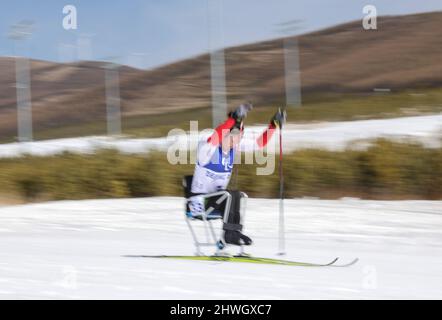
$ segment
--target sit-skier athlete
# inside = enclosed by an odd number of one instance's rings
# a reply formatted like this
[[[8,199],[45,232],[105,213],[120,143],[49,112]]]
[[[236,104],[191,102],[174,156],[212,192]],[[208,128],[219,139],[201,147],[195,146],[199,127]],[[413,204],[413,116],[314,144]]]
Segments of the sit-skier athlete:
[[[224,218],[223,229],[225,243],[220,243],[223,248],[225,244],[244,245],[252,245],[252,240],[242,233],[241,216],[240,208],[241,192],[237,190],[227,190],[228,185],[230,180],[234,162],[235,151],[242,146],[241,141],[244,131],[244,120],[248,113],[252,108],[252,104],[242,104],[234,111],[229,113],[227,120],[216,128],[214,133],[206,140],[199,142],[197,153],[197,159],[192,182],[191,189],[192,196],[189,199],[189,204],[190,214],[194,217],[201,216],[208,208],[212,207],[219,212],[224,213],[226,201],[223,201],[219,204],[216,203],[219,198],[210,198],[206,203],[200,195],[224,190],[228,191],[231,196],[231,204],[227,219]],[[285,120],[285,113],[278,111],[272,118],[266,130],[256,139],[254,148],[261,148],[265,147],[272,136],[277,127],[281,127]]]

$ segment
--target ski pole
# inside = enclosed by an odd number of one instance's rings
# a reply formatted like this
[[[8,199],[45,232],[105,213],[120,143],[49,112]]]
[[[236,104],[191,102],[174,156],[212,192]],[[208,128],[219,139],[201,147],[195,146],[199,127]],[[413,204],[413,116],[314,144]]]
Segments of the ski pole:
[[[283,204],[284,196],[284,188],[283,165],[283,158],[282,135],[282,123],[279,127],[279,178],[280,182],[279,189],[279,248],[278,255],[286,255],[285,248],[285,232],[284,211],[284,202]],[[285,107],[283,113],[285,118],[286,114]]]

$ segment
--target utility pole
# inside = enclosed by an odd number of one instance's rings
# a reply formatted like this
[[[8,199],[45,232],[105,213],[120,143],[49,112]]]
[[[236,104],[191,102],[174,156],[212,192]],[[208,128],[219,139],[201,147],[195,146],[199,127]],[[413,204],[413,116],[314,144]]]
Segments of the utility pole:
[[[223,25],[222,21],[223,15],[223,0],[207,0],[208,32],[208,39],[210,55],[211,88],[212,114],[212,119],[213,127],[215,127],[225,119],[227,112],[226,83],[225,61],[223,31]]]
[[[18,141],[21,142],[33,141],[32,112],[31,89],[30,62],[28,58],[24,56],[20,57],[17,53],[18,45],[21,40],[23,42],[32,35],[33,22],[29,21],[23,21],[11,26],[8,37],[14,41],[15,53],[16,90],[17,110],[17,119]]]
[[[104,66],[105,70],[105,88],[106,100],[107,122],[107,131],[108,135],[121,135],[122,130],[121,125],[121,107],[120,94],[119,71],[119,64],[111,62],[106,62]]]
[[[286,105],[292,107],[300,107],[302,103],[301,88],[300,66],[299,61],[299,47],[298,38],[294,35],[297,30],[299,32],[301,20],[293,20],[291,21],[285,22],[278,25],[281,29],[278,31],[286,36],[283,40],[284,50],[284,59],[285,81]]]

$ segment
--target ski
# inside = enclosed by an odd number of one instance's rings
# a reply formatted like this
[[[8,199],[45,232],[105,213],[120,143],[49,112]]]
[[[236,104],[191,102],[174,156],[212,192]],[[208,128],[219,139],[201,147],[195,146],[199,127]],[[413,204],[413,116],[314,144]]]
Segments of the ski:
[[[347,267],[351,266],[355,264],[359,261],[359,258],[355,258],[355,259],[349,262],[350,263],[342,264],[334,264],[330,266],[337,267]]]
[[[251,262],[267,264],[289,265],[295,266],[322,267],[331,266],[340,258],[336,258],[329,262],[324,264],[317,263],[303,262],[284,260],[280,259],[264,258],[249,256],[251,257],[234,256],[235,258],[239,258],[250,259],[250,261],[243,261],[246,262]]]
[[[127,255],[123,257],[153,258],[181,260],[200,261],[225,262],[252,263],[261,264],[282,265],[291,266],[314,267],[347,267],[355,264],[359,259],[355,259],[349,263],[345,264],[335,264],[339,258],[335,258],[331,261],[325,264],[317,263],[294,261],[277,259],[247,256],[181,256],[155,255]]]

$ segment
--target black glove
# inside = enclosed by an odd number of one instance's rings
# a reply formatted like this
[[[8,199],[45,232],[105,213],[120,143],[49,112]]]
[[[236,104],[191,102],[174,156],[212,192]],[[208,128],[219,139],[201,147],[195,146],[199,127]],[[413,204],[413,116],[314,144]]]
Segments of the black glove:
[[[282,109],[278,109],[278,110],[272,118],[270,122],[272,124],[276,127],[280,128],[281,129],[283,125],[286,121],[286,117],[287,115],[285,110],[283,111],[280,110]]]
[[[229,113],[228,116],[234,119],[235,119],[236,123],[238,123],[240,124],[247,115],[247,114],[253,107],[254,106],[250,103],[244,103],[246,104],[242,104],[237,108]]]
[[[233,126],[230,131],[233,132],[235,128],[236,129],[239,130],[236,132],[242,132],[244,128],[244,121],[242,120],[240,121],[236,121],[234,125]]]

